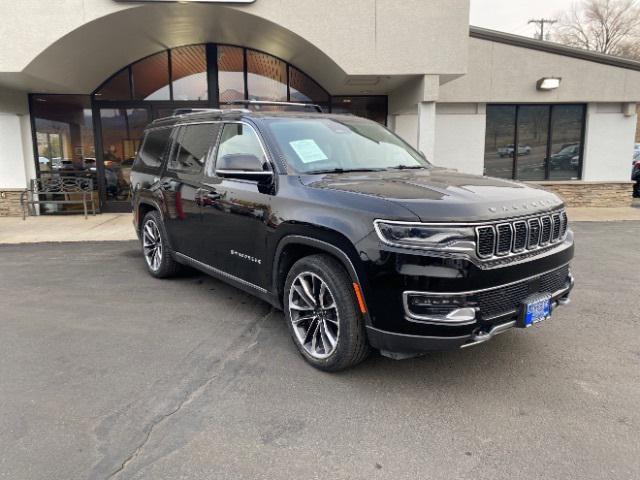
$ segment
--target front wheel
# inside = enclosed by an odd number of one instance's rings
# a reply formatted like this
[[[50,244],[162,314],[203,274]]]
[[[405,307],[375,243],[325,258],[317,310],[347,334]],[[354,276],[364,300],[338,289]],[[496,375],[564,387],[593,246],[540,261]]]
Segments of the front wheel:
[[[320,254],[303,258],[295,263],[289,272],[285,283],[284,302],[286,319],[293,340],[305,360],[313,366],[324,371],[337,371],[356,365],[365,359],[369,351],[362,315],[358,309],[352,283],[347,273],[340,263],[329,255]]]

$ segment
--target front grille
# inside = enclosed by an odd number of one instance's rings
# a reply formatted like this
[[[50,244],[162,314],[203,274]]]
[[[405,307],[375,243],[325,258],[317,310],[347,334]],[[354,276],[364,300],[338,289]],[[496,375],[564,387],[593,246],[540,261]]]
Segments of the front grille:
[[[503,257],[514,254],[522,254],[526,250],[533,250],[563,241],[568,229],[567,213],[563,210],[555,212],[551,215],[536,216],[492,225],[485,225],[476,227],[476,240],[478,257],[485,260],[494,256]],[[527,254],[535,255],[534,251]]]
[[[482,318],[486,320],[511,312],[517,309],[522,301],[530,295],[536,293],[553,293],[564,288],[567,284],[569,273],[569,266],[568,265],[534,278],[510,285],[475,294],[479,306]]]

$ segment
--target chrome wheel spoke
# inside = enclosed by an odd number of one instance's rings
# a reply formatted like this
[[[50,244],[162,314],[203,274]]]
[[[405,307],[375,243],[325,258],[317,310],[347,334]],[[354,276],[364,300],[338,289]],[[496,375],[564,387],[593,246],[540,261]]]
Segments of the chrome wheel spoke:
[[[310,272],[302,272],[294,280],[289,291],[289,300],[288,305],[290,318],[297,341],[311,357],[321,359],[326,358],[333,354],[338,344],[339,338],[339,314],[334,296],[325,281],[317,274]]]
[[[148,265],[154,271],[159,269],[162,261],[162,253],[163,253],[161,237],[157,225],[151,220],[144,225],[142,242],[144,255]]]

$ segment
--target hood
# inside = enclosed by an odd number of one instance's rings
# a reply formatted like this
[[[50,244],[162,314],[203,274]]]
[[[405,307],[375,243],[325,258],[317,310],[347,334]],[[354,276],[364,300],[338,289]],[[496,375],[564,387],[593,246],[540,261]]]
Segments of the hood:
[[[555,195],[538,187],[501,179],[464,174],[444,169],[434,168],[429,170],[412,170],[357,173],[327,174],[300,177],[303,184],[311,188],[336,190],[381,198],[397,203],[410,210],[424,222],[463,221],[479,221],[496,220],[546,211],[563,205],[562,201]]]

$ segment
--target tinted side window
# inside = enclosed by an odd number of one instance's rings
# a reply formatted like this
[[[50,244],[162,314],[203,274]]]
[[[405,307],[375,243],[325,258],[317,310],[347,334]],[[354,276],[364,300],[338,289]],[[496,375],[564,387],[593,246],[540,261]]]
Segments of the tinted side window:
[[[256,157],[264,164],[267,160],[260,142],[254,129],[245,124],[225,124],[222,134],[216,157],[216,164],[220,158],[229,155],[251,155]],[[213,172],[209,172],[211,175]]]
[[[148,132],[146,136],[138,158],[137,167],[158,168],[162,165],[163,159],[169,145],[169,141],[171,132],[171,128],[163,128]]]
[[[219,124],[199,124],[185,126],[178,132],[174,155],[169,164],[170,169],[176,171],[195,175],[201,172],[211,145],[215,142],[219,131]]]

